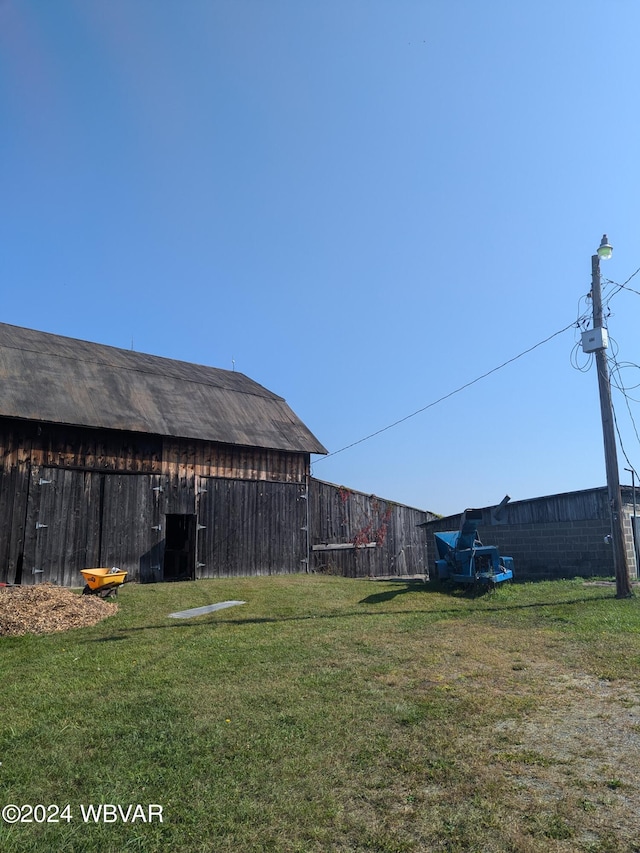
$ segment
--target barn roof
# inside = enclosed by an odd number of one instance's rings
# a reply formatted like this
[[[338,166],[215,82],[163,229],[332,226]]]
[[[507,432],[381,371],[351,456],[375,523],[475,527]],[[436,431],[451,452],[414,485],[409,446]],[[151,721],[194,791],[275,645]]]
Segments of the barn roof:
[[[282,398],[240,373],[160,357],[64,337],[0,323],[0,416],[62,424],[138,432],[297,452],[326,453],[325,449]]]

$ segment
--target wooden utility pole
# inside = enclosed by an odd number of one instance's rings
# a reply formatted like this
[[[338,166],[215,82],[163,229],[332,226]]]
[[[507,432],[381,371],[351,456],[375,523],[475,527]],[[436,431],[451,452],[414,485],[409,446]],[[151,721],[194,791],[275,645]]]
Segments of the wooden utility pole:
[[[621,598],[629,597],[633,594],[630,583],[623,528],[621,491],[619,481],[619,474],[609,372],[605,346],[600,346],[595,351],[595,356],[599,390],[609,506],[611,515],[612,542],[616,582],[616,597]],[[593,327],[600,330],[603,326],[600,267],[600,258],[597,254],[592,256],[592,279]],[[606,235],[604,234],[601,247],[608,246]]]

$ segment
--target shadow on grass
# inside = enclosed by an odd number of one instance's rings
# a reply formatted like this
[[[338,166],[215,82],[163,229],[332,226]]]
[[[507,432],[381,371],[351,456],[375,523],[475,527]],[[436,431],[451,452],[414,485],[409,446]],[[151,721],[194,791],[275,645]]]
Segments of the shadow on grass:
[[[436,594],[441,595],[453,600],[461,600],[465,601],[486,598],[491,598],[492,594],[501,588],[510,588],[525,585],[531,581],[517,579],[510,580],[503,584],[497,584],[471,583],[465,584],[448,581],[434,581],[412,578],[404,580],[397,578],[387,578],[381,579],[371,578],[381,584],[391,584],[394,588],[365,597],[358,603],[372,604],[383,603],[405,593]],[[597,586],[615,590],[616,585],[614,581],[593,578],[590,580],[584,579],[584,586]],[[565,600],[555,602],[535,602],[528,604],[504,604],[500,609],[508,609],[512,607],[524,607],[563,604],[571,603]],[[575,601],[593,600],[591,596],[585,599],[575,599]],[[398,588],[399,583],[405,583],[404,587]],[[640,582],[631,585],[640,587]]]
[[[448,596],[454,599],[477,599],[491,595],[495,588],[487,584],[461,584],[454,586],[441,582],[413,580],[403,581],[406,585],[402,588],[391,589],[384,592],[373,594],[361,600],[360,603],[374,604],[389,601],[398,596],[408,593],[435,593]],[[379,583],[391,583],[397,587],[399,580],[386,580]]]
[[[119,636],[112,636],[97,638],[91,642],[110,642],[126,640],[127,638],[126,634]]]
[[[611,594],[604,593],[600,595],[578,597],[546,602],[506,603],[493,606],[484,605],[480,610],[475,611],[460,607],[445,607],[433,609],[379,610],[355,610],[331,613],[233,619],[221,619],[197,617],[198,621],[162,623],[118,629],[118,635],[87,640],[88,643],[103,642],[126,639],[128,635],[145,631],[165,629],[186,630],[205,627],[264,625],[292,622],[344,619],[367,616],[386,617],[413,615],[429,615],[437,619],[450,616],[463,617],[473,613],[493,613],[523,610],[546,609],[575,604],[587,604],[614,598]],[[359,602],[361,604],[383,604],[397,596],[412,592],[422,595],[426,592],[443,592],[439,585],[433,584],[430,590],[428,584],[410,581],[406,587],[369,596]],[[469,601],[469,595],[464,592],[455,598]]]
[[[401,588],[397,588],[399,582],[396,580],[394,581],[379,581],[379,583],[386,583],[393,584],[395,588],[387,590],[383,592],[373,594],[362,599],[359,603],[364,604],[374,604],[383,603],[391,600],[400,595],[408,593],[423,592],[431,585],[421,580],[413,581],[406,581],[405,586]]]

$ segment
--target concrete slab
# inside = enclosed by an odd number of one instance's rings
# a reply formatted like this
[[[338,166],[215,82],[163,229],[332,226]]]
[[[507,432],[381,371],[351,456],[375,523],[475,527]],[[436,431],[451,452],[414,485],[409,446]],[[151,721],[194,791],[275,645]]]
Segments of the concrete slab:
[[[219,610],[247,603],[243,601],[226,601],[218,603],[190,609],[169,614],[169,618],[186,619],[207,614]]]

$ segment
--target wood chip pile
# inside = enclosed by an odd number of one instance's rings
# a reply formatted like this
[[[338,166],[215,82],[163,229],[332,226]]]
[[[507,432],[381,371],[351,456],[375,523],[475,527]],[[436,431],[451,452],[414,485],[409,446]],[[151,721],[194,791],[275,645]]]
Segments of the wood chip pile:
[[[116,604],[107,602],[96,596],[84,596],[73,592],[69,589],[46,584],[31,586],[0,587],[0,636],[15,636],[29,633],[42,634],[64,631],[75,628],[90,626],[114,614],[118,609]]]

